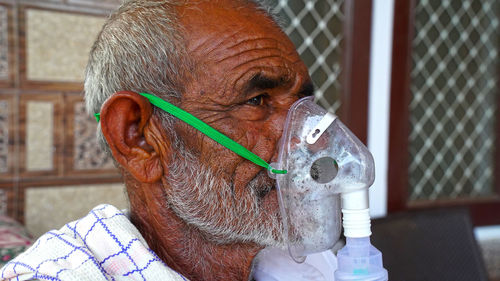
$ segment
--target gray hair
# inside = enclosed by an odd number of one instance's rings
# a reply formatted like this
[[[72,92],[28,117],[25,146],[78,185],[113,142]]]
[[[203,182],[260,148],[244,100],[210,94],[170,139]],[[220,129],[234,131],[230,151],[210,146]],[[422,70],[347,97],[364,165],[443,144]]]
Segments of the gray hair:
[[[194,73],[195,65],[189,58],[182,35],[182,28],[179,24],[175,8],[186,4],[187,0],[126,0],[119,9],[112,14],[103,27],[91,49],[85,75],[84,89],[87,112],[91,115],[99,112],[103,103],[114,93],[120,91],[148,92],[168,101],[180,97],[184,90],[184,85],[189,75]],[[278,24],[267,0],[237,1],[243,3],[253,3],[259,11],[264,12]],[[154,114],[159,115],[163,126],[167,129],[172,127],[175,120],[172,116],[155,108]],[[97,131],[99,146],[109,154],[109,148],[99,126]],[[172,143],[178,142],[176,135],[173,130],[167,130],[173,138]]]
[[[172,0],[141,0],[126,2],[107,20],[90,51],[89,61],[86,70],[84,86],[87,111],[92,115],[99,112],[103,103],[114,93],[123,90],[151,93],[167,100],[180,96],[183,91],[183,85],[182,80],[191,66],[186,52],[173,6],[178,5],[180,1]],[[101,148],[109,152],[108,147],[99,127],[98,132],[98,140]],[[165,125],[172,125],[173,118],[156,110],[155,114],[162,114]]]

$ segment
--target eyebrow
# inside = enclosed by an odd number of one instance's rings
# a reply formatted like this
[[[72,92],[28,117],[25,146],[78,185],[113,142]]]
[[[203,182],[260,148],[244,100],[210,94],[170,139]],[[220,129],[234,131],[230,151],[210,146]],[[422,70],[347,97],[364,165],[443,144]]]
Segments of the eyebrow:
[[[246,95],[258,90],[272,89],[280,86],[286,84],[287,80],[285,77],[279,77],[277,78],[265,76],[260,73],[254,75],[246,84],[243,89],[243,93]]]

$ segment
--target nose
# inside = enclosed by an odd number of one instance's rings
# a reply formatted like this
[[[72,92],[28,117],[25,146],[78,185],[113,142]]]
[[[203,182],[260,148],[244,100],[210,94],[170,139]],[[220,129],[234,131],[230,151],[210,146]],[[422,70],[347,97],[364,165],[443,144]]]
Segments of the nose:
[[[290,96],[280,97],[280,100],[274,103],[273,106],[274,106],[272,115],[270,119],[270,126],[273,133],[271,137],[280,139],[283,133],[286,120],[289,111],[292,106],[299,98],[295,96],[289,95]]]
[[[274,139],[280,139],[283,133],[287,115],[288,111],[288,107],[287,109],[280,109],[276,112],[275,113],[271,121],[270,127],[271,137]]]
[[[278,162],[278,153],[282,144],[282,137],[285,127],[286,120],[289,109],[291,105],[280,109],[277,109],[274,113],[270,123],[270,133],[269,137],[275,142],[275,147],[273,155],[270,162]]]

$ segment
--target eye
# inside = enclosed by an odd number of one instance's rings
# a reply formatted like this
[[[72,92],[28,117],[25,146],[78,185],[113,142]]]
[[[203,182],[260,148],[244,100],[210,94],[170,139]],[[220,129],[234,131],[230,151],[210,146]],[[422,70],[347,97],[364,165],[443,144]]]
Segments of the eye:
[[[266,95],[262,94],[260,95],[259,95],[250,99],[246,102],[246,104],[254,106],[260,106],[264,104],[264,100],[265,96]]]

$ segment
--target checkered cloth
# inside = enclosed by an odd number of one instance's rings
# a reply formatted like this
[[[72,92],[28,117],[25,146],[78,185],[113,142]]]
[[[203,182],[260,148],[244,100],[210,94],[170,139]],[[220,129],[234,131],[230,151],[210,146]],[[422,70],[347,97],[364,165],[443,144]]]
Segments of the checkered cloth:
[[[124,213],[110,205],[100,205],[92,210],[88,215],[81,219],[67,224],[58,231],[50,231],[42,236],[26,251],[0,269],[0,280],[73,280],[77,281],[124,280],[158,280],[173,281],[188,280],[181,275],[167,267],[149,247],[139,232]]]

